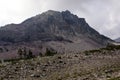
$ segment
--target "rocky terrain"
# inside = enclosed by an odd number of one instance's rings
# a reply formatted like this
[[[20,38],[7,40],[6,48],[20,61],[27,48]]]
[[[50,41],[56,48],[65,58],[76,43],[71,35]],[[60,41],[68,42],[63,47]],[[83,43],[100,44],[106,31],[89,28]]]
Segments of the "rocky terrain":
[[[102,35],[91,27],[87,23],[84,18],[80,18],[77,16],[68,11],[63,11],[61,12],[49,10],[49,11],[43,13],[36,16],[30,18],[19,24],[11,24],[4,26],[0,28],[0,80],[119,80],[120,78],[120,46],[113,46],[113,43],[116,44],[114,41]]]
[[[89,25],[85,20],[84,18],[80,18],[76,15],[73,14],[69,11],[68,10],[60,12],[58,11],[57,11],[50,10],[43,13],[30,18],[26,20],[19,24],[9,24],[5,26],[0,27],[0,59],[5,59],[16,58],[17,56],[18,49],[23,48],[27,48],[27,50],[31,50],[33,53],[33,54],[37,56],[40,53],[44,53],[46,50],[46,48],[51,48],[55,50],[59,53],[76,53],[81,51],[99,48],[106,46],[109,43],[113,42],[112,40],[102,35],[91,27]]]
[[[77,53],[57,54],[53,56],[47,56],[41,57],[39,56],[35,58],[27,59],[13,60],[5,62],[0,63],[0,80],[120,80],[120,46],[114,47],[109,46],[109,47],[95,50],[91,50]]]

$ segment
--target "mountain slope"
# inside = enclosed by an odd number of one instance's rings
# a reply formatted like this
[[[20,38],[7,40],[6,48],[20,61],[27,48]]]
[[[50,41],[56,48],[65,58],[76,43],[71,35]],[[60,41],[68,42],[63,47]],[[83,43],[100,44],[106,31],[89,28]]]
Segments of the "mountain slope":
[[[118,38],[114,40],[117,42],[120,42],[120,38]]]
[[[36,43],[36,45],[40,45],[42,44],[53,48],[60,51],[80,51],[85,49],[89,49],[102,47],[106,45],[107,43],[112,41],[112,40],[100,34],[95,30],[89,26],[86,22],[84,18],[80,18],[68,11],[63,11],[61,12],[49,10],[49,11],[43,13],[39,15],[33,17],[26,20],[20,24],[13,24],[7,25],[3,27],[0,28],[0,45],[16,44],[21,43],[28,43],[39,42],[41,43]]]

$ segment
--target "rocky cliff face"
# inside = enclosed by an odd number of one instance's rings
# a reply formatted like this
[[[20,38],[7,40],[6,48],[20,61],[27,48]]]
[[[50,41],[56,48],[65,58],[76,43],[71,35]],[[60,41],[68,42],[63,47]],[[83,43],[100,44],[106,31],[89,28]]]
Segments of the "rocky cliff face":
[[[101,47],[106,45],[107,43],[113,41],[108,38],[100,34],[95,30],[88,25],[84,18],[80,18],[77,16],[68,11],[64,11],[60,12],[50,10],[48,11],[43,13],[39,15],[33,17],[26,20],[20,24],[13,24],[7,25],[3,27],[0,28],[0,44],[3,45],[4,45],[3,43],[7,44],[10,43],[28,42],[40,41],[45,43],[46,44],[55,48],[59,45],[60,46],[63,48],[67,48],[65,49],[68,50],[73,49],[73,47],[78,50],[85,49]],[[52,45],[53,44],[55,45]]]

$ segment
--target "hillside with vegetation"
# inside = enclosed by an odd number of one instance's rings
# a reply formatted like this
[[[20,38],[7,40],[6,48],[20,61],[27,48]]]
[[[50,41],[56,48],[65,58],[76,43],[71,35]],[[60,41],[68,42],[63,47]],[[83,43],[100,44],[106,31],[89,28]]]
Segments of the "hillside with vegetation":
[[[76,53],[72,54],[74,53],[56,54],[55,50],[54,52],[49,49],[46,53],[46,55],[40,55],[36,57],[25,57],[15,60],[13,60],[1,61],[0,66],[0,80],[120,80],[120,46],[112,46],[110,45],[105,48],[98,49],[96,50],[92,50]],[[32,53],[30,52],[29,52],[30,54]]]

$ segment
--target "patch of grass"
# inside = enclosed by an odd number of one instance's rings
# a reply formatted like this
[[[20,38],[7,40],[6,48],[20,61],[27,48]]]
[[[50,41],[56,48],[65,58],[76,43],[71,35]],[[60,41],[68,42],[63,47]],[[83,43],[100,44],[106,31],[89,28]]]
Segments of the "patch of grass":
[[[104,48],[101,48],[101,50],[109,50],[113,51],[116,50],[120,50],[120,46],[119,45],[115,46],[117,45],[108,45]]]
[[[92,53],[97,53],[95,52],[99,53],[97,52],[101,53],[102,52],[99,48],[98,50],[96,49],[94,50],[84,51],[85,55],[90,55]]]
[[[112,45],[108,45],[104,48],[96,49],[84,51],[85,55],[90,55],[92,53],[100,53],[105,54],[105,51],[111,51],[120,50],[120,46]]]
[[[118,77],[109,79],[107,80],[120,80],[120,77]]]
[[[0,64],[0,68],[6,67],[2,64]]]
[[[0,80],[4,80],[3,76],[1,79],[0,77]]]
[[[48,49],[47,47],[46,51],[45,56],[54,56],[54,55],[58,53],[54,50],[52,49]]]

